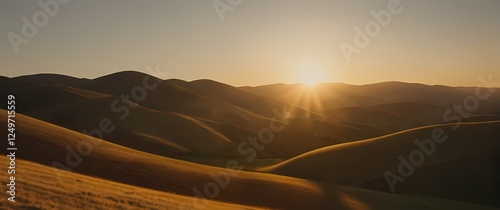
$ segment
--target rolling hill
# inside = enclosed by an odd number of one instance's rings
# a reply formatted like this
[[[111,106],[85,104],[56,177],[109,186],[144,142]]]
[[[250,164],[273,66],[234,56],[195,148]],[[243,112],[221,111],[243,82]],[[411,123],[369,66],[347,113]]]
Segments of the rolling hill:
[[[464,123],[457,127],[453,124],[437,125],[413,129],[376,138],[326,147],[303,154],[273,166],[260,169],[260,171],[320,181],[356,186],[361,186],[382,191],[390,191],[384,175],[388,172],[395,174],[410,174],[408,178],[397,184],[397,193],[412,193],[436,196],[471,202],[482,202],[489,205],[500,206],[497,199],[500,194],[499,184],[500,180],[500,141],[498,141],[500,121]],[[416,176],[411,176],[414,171]],[[398,168],[407,169],[402,171]]]
[[[9,202],[6,198],[0,202],[0,209],[11,209],[32,210],[36,209],[53,210],[60,209],[71,210],[75,210],[84,208],[89,209],[141,209],[158,210],[171,209],[188,210],[193,206],[194,198],[192,197],[177,195],[172,193],[162,192],[105,180],[70,172],[66,172],[64,176],[60,179],[54,178],[54,168],[32,162],[21,160],[17,160],[17,164],[22,166],[16,171],[17,185],[16,203]],[[261,208],[252,207],[200,199],[210,209],[230,210],[234,209],[251,210],[256,210]],[[0,166],[6,169],[8,161],[8,157],[0,157]],[[3,191],[8,191],[6,186],[2,185]]]
[[[272,144],[258,155],[264,157],[289,158],[311,150],[338,143],[352,141],[380,135],[380,133],[369,130],[360,129],[353,125],[348,126],[323,120],[317,120],[303,117],[311,115],[294,107],[294,113],[304,113],[294,119],[285,119],[282,115],[287,114],[286,104],[277,102],[253,95],[242,97],[265,102],[257,106],[261,110],[267,109],[275,115],[270,117],[263,116],[234,105],[230,103],[200,95],[194,91],[165,82],[161,83],[155,91],[149,92],[147,103],[141,103],[133,100],[121,98],[119,92],[126,92],[134,88],[134,81],[141,82],[130,75],[143,76],[143,74],[128,73],[117,74],[110,78],[106,77],[93,80],[84,80],[88,85],[89,90],[65,85],[53,85],[45,84],[26,90],[20,90],[13,92],[18,98],[18,112],[80,132],[98,127],[100,120],[105,118],[111,120],[117,127],[116,131],[107,136],[106,139],[124,146],[152,153],[171,157],[179,154],[191,153],[197,155],[235,156],[238,144],[259,133],[261,129],[268,128],[271,122],[285,126],[284,130],[276,134]],[[117,81],[119,77],[125,77],[124,81],[132,83],[123,85],[123,87],[115,86],[110,90],[106,90],[112,80]],[[244,92],[232,87],[223,87],[237,93]],[[265,104],[272,104],[284,107],[273,107]],[[184,121],[191,125],[184,128]],[[251,102],[246,102],[246,107],[250,106]],[[214,141],[220,143],[214,143],[210,139],[220,139]],[[302,139],[310,139],[304,143]],[[99,88],[89,88],[91,85]],[[167,104],[162,107],[158,104]],[[191,132],[200,130],[204,132]],[[2,109],[6,105],[0,105]]]
[[[476,87],[452,87],[437,85],[428,85],[411,83],[395,82],[385,82],[376,84],[360,85],[351,85],[339,83],[328,84],[321,84],[315,88],[314,93],[318,99],[319,108],[312,110],[321,114],[324,111],[341,108],[350,107],[371,107],[380,104],[412,102],[428,104],[449,107],[456,103],[460,103],[468,96],[475,95]],[[272,98],[307,109],[307,105],[308,101],[303,101],[297,100],[297,94],[304,88],[300,85],[278,84],[269,85],[254,87],[240,87],[242,90]],[[482,106],[489,105],[500,105],[500,88],[495,88],[489,99],[483,102]]]
[[[59,170],[48,169],[36,164],[26,163],[41,172],[35,177],[42,180],[33,184],[29,184],[37,179],[24,181],[28,193],[35,199],[43,197],[39,192],[45,189],[52,189],[52,198],[38,203],[33,200],[23,201],[28,205],[42,205],[53,206],[61,194],[72,192],[76,196],[66,198],[67,203],[58,204],[71,206],[78,202],[74,200],[89,197],[87,201],[108,199],[104,204],[111,205],[122,200],[135,208],[145,208],[151,198],[165,199],[157,203],[169,206],[186,202],[185,197],[177,197],[167,193],[174,193],[189,196],[195,196],[194,189],[204,189],[207,183],[222,184],[220,190],[213,194],[208,193],[212,199],[233,203],[269,208],[288,209],[444,209],[494,209],[488,207],[443,199],[421,196],[406,196],[373,191],[354,187],[340,186],[307,180],[275,175],[243,171],[237,172],[226,169],[201,165],[158,156],[123,147],[91,137],[19,114],[17,116],[18,146],[23,152],[18,154],[17,158],[45,165],[52,165],[56,162],[67,165],[55,164],[60,168],[65,168],[77,173],[88,175],[94,178],[84,177]],[[61,181],[71,181],[67,186],[75,186],[74,179],[78,184],[92,181],[94,190],[102,184],[109,189],[96,193],[77,194],[89,188],[54,190],[55,184],[43,180],[46,170],[52,170]],[[158,195],[149,190],[143,191],[150,198],[143,198],[134,194],[134,198],[126,197],[129,186],[107,182],[100,179],[161,191]],[[0,110],[0,125],[6,125],[6,110]],[[228,208],[230,204],[224,204],[211,202],[215,209]],[[21,168],[21,174],[30,172],[25,168]],[[110,195],[110,189],[118,189]],[[175,201],[167,200],[170,198],[179,198]],[[139,204],[137,199],[147,201]],[[25,206],[26,210],[32,206]]]

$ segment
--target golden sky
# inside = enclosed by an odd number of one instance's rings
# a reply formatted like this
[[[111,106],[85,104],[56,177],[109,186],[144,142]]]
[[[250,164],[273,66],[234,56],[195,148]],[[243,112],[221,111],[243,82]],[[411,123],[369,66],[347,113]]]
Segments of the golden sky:
[[[391,0],[362,1],[358,0],[276,0],[272,1],[256,0],[242,0],[241,4],[232,6],[225,0],[219,0],[232,9],[223,13],[224,20],[220,19],[213,1],[186,0],[168,1],[145,0],[71,1],[66,4],[59,4],[58,10],[38,31],[33,38],[23,37],[24,17],[31,21],[37,12],[44,11],[37,1],[26,0],[0,1],[0,33],[3,37],[0,42],[0,63],[1,75],[12,76],[40,73],[56,73],[91,78],[123,70],[134,70],[146,72],[145,67],[160,64],[162,70],[169,73],[168,77],[189,80],[207,78],[237,86],[277,83],[338,82],[357,84],[396,81],[451,85],[477,85],[477,76],[491,73],[500,75],[500,1],[494,0],[400,0],[398,5],[399,14],[391,14],[391,19],[385,27],[378,22],[380,29],[358,53],[352,54],[350,63],[341,49],[341,42],[355,47],[356,27],[364,31],[367,24],[376,20],[371,13],[390,10],[388,4],[397,4]],[[27,43],[18,44],[16,54],[8,34],[13,33],[27,39]]]

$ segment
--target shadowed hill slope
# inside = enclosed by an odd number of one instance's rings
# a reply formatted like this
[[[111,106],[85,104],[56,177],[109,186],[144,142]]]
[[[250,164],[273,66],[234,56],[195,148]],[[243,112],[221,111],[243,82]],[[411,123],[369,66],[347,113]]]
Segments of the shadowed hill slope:
[[[80,132],[84,129],[89,132],[94,129],[98,129],[102,120],[110,121],[112,127],[116,127],[113,131],[105,135],[105,139],[118,144],[143,151],[170,157],[180,154],[187,153],[235,157],[240,157],[240,153],[244,153],[245,157],[249,155],[248,148],[253,147],[247,143],[240,148],[242,142],[252,137],[256,138],[260,132],[247,129],[227,123],[222,123],[173,112],[157,111],[138,105],[134,108],[129,108],[127,112],[115,112],[109,107],[115,102],[120,100],[115,97],[97,98],[60,104],[26,112],[27,115]],[[276,125],[282,127],[282,131],[273,134],[272,143],[265,146],[265,150],[258,153],[258,157],[292,157],[305,152],[326,146],[346,141],[347,137],[352,140],[361,135],[338,135],[337,139],[327,136],[316,136],[286,124],[268,119],[260,123],[252,126],[262,126],[258,129],[268,128],[271,122]],[[338,133],[342,132],[342,127],[338,127]],[[357,129],[351,128],[345,128],[349,131]],[[241,150],[245,150],[248,152],[239,152]],[[309,141],[301,141],[306,138]]]
[[[275,115],[270,119],[221,101],[191,94],[189,90],[184,91],[192,100],[187,101],[179,100],[175,95],[184,93],[173,89],[170,96],[168,92],[158,92],[158,100],[151,94],[151,103],[160,104],[164,102],[169,104],[170,109],[178,111],[163,111],[152,109],[114,95],[62,85],[43,85],[36,88],[16,92],[18,105],[16,111],[80,132],[84,130],[90,131],[99,127],[101,119],[111,120],[116,129],[108,135],[106,139],[124,146],[152,153],[171,157],[178,154],[191,153],[198,154],[208,154],[222,156],[237,156],[237,147],[239,143],[253,136],[257,136],[262,129],[268,128],[271,122],[285,127],[282,131],[274,135],[273,143],[266,147],[265,151],[260,152],[258,156],[288,158],[315,149],[334,144],[376,136],[376,132],[361,130],[352,126],[346,126],[336,123],[300,118],[286,123],[287,110],[280,108],[266,107]],[[212,143],[212,139],[219,139]],[[306,142],[301,140],[310,139]],[[0,107],[5,108],[5,104]]]
[[[410,119],[427,124],[434,124],[443,123],[443,114],[449,107],[438,105],[425,103],[413,102],[400,102],[398,103],[379,104],[372,107],[372,109],[387,112],[403,118]]]
[[[114,112],[109,106],[120,99],[114,97],[107,98],[90,99],[74,102],[65,103],[28,112],[27,114],[64,127],[80,132],[86,132],[96,136],[96,133],[101,133],[105,139],[118,144],[143,151],[165,156],[170,156],[187,152],[196,152],[207,154],[232,155],[225,151],[235,154],[234,150],[230,150],[234,143],[223,135],[214,130],[195,118],[180,114],[171,112],[161,112],[145,108],[138,105],[134,108],[130,108],[128,112]]]
[[[17,80],[10,78],[2,76],[0,76],[0,92],[3,96],[4,95],[12,94],[19,91],[23,91],[35,88],[41,87],[42,85],[36,83],[23,81]]]
[[[337,83],[329,84],[322,84],[315,88],[315,93],[318,99],[318,103],[322,109],[308,110],[322,113],[322,110],[328,110],[346,107],[367,107],[374,106],[378,104],[408,102],[414,102],[439,105],[448,107],[456,103],[462,102],[467,97],[476,94],[476,87],[461,87],[459,88],[435,85],[433,86],[420,84],[397,82],[386,82],[366,85],[350,85]],[[275,99],[307,109],[307,105],[308,101],[301,101],[297,100],[296,95],[301,92],[301,85],[297,85],[275,84],[276,85],[270,85],[254,87],[241,87],[240,89]],[[483,101],[482,105],[500,105],[500,88],[492,88],[492,93],[490,97],[487,101]],[[483,93],[490,89],[481,89]]]
[[[227,102],[244,109],[264,116],[270,117],[275,114],[268,108],[271,107],[280,109],[284,107],[292,112],[297,117],[306,117],[309,119],[324,119],[324,116],[306,111],[298,107],[269,98],[251,93],[226,84],[210,80],[205,79],[203,80],[199,80],[188,82],[177,80],[168,80],[164,82],[171,82],[183,87],[190,89],[197,92],[202,95],[212,98]]]
[[[44,73],[41,74],[37,74],[21,76],[13,78],[13,79],[23,81],[37,83],[42,84],[55,85],[59,84],[64,85],[72,85],[72,86],[80,84],[89,80],[88,79],[78,78],[77,78],[65,75],[56,74]]]
[[[227,202],[274,208],[297,209],[440,209],[492,209],[487,207],[435,198],[416,198],[372,191],[349,187],[337,186],[299,179],[274,175],[249,172],[243,172],[235,173],[229,170],[224,173],[224,169],[200,165],[153,155],[119,146],[105,141],[100,140],[22,115],[17,115],[18,147],[24,149],[17,157],[23,159],[47,165],[57,162],[71,165],[66,167],[75,172],[92,176],[132,185],[190,196],[195,195],[194,189],[203,189],[207,183],[217,183],[211,174],[218,174],[217,179],[222,182],[227,181],[223,188],[212,198]],[[74,174],[55,170],[57,177],[71,180]],[[6,125],[6,110],[0,110],[0,124]],[[84,149],[84,143],[89,147]],[[194,199],[199,204],[200,200]]]
[[[425,124],[421,122],[402,116],[398,116],[392,113],[384,111],[380,111],[376,109],[365,107],[347,107],[343,108],[335,109],[324,112],[333,120],[342,123],[350,123],[354,122],[357,123],[366,124],[380,129],[386,131],[390,133],[404,130],[412,128],[424,126]]]
[[[416,177],[411,176],[406,180],[412,180],[413,184],[399,183],[397,185],[406,186],[402,192],[413,192],[473,202],[484,202],[491,205],[498,205],[497,201],[483,198],[499,197],[500,191],[498,187],[500,180],[499,156],[500,150],[500,129],[500,121],[478,123],[464,123],[457,127],[451,124],[423,127],[381,137],[360,141],[331,146],[309,152],[273,166],[261,169],[263,171],[309,179],[349,185],[368,185],[373,189],[388,191],[388,184],[382,185],[386,181],[383,173],[387,171],[397,174],[412,170],[400,166],[404,163],[409,168],[415,168]],[[451,185],[465,187],[458,191],[451,187]],[[439,170],[430,170],[431,166],[435,168],[439,164]],[[403,172],[398,171],[399,167],[404,168]],[[481,196],[484,200],[476,199]],[[477,180],[473,177],[482,177]],[[424,156],[414,156],[420,154]]]

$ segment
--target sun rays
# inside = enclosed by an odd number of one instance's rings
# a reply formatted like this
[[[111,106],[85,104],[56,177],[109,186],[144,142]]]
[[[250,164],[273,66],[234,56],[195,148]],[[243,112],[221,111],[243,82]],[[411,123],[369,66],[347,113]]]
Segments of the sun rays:
[[[297,67],[297,79],[300,83],[291,93],[295,99],[294,101],[302,108],[312,112],[319,112],[323,111],[322,101],[320,100],[320,96],[323,91],[321,87],[323,83],[328,83],[331,79],[332,73],[330,69],[318,62],[309,61],[301,63]]]
[[[300,84],[295,84],[295,88],[291,88],[291,91],[286,93],[286,97],[290,97],[294,98],[293,103],[301,108],[314,113],[320,113],[323,111],[323,107],[320,94],[321,94],[321,84],[320,83],[312,85]]]

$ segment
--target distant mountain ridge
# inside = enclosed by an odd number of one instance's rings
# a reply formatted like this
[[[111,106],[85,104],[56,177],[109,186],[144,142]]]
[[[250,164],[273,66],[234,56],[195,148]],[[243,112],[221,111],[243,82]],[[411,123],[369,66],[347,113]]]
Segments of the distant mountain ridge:
[[[118,123],[120,128],[107,137],[110,141],[137,149],[139,144],[128,142],[119,142],[122,136],[130,136],[150,142],[171,142],[163,145],[169,147],[161,152],[156,149],[146,151],[169,156],[193,152],[212,155],[233,156],[238,154],[223,152],[233,150],[243,141],[267,126],[273,119],[278,120],[273,110],[286,111],[296,117],[285,124],[287,129],[276,135],[274,143],[259,155],[266,157],[289,158],[320,147],[374,137],[422,126],[443,123],[442,113],[454,103],[461,102],[466,95],[474,92],[474,88],[457,88],[395,82],[390,82],[359,86],[344,84],[323,84],[313,89],[306,89],[300,85],[291,85],[279,84],[256,87],[243,87],[239,88],[211,80],[197,80],[189,82],[177,79],[162,80],[156,77],[135,71],[123,71],[93,79],[82,79],[69,76],[53,74],[40,74],[23,76],[12,78],[1,77],[0,93],[7,94],[13,93],[19,96],[18,111],[43,120],[80,132],[86,128],[96,127],[100,118],[105,116]],[[153,118],[133,117],[124,120],[116,118],[126,112],[134,116],[142,115],[153,116],[171,113],[176,115],[189,117],[198,122],[199,126],[205,126],[229,143],[216,152],[207,150],[185,143],[186,139],[197,139],[201,137],[190,131],[185,134],[179,129],[168,129],[168,126],[175,127],[174,121],[161,120],[154,122],[147,122]],[[500,88],[481,107],[485,107],[470,119],[500,119]],[[150,125],[163,126],[169,131],[152,130],[145,128],[139,133],[123,125]],[[137,89],[147,84],[156,85],[150,90],[144,89],[144,100],[136,101],[132,96]],[[314,108],[310,103],[321,103],[321,109]],[[318,100],[312,101],[308,95],[314,95]],[[308,144],[304,143],[301,139],[308,139]],[[142,149],[153,148],[144,145]],[[123,99],[123,95],[128,95],[128,99]],[[303,147],[292,146],[294,143]]]

